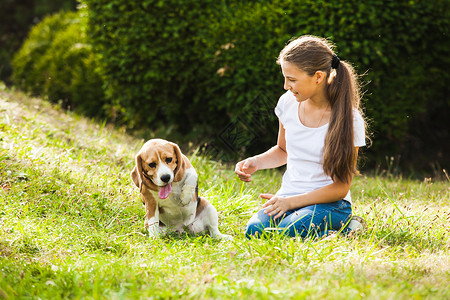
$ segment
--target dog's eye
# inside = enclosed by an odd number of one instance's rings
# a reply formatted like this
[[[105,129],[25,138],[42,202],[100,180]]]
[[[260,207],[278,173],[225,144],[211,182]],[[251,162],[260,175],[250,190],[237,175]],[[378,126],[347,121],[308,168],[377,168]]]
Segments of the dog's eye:
[[[156,167],[156,163],[153,162],[149,164],[149,167],[154,168]]]
[[[172,162],[172,158],[166,158],[165,162],[167,163],[171,163]]]

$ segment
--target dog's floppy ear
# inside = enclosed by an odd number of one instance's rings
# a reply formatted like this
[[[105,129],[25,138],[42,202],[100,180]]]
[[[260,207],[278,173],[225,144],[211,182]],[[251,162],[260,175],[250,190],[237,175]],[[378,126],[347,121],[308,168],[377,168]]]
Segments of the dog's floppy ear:
[[[130,174],[133,181],[136,186],[141,190],[142,181],[137,170],[137,167],[135,166]]]
[[[136,164],[131,174],[132,179],[135,184],[140,190],[142,193],[142,189],[143,185],[144,185],[153,190],[157,190],[157,186],[152,182],[146,178],[144,177],[143,173],[142,160],[140,152],[136,155],[136,156],[135,160]]]
[[[178,145],[173,143],[171,144],[173,145],[177,160],[177,166],[174,171],[174,181],[177,182],[182,180],[185,174],[185,170],[187,166],[186,159],[182,153]]]

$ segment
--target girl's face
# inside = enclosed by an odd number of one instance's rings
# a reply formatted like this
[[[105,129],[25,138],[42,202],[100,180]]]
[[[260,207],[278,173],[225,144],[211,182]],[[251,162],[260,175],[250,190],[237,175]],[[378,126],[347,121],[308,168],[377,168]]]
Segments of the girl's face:
[[[318,87],[316,75],[311,76],[306,73],[293,64],[285,61],[281,61],[281,67],[283,75],[285,79],[284,84],[284,89],[292,92],[296,98],[297,101],[300,102],[304,101],[314,96],[317,92],[317,87]]]

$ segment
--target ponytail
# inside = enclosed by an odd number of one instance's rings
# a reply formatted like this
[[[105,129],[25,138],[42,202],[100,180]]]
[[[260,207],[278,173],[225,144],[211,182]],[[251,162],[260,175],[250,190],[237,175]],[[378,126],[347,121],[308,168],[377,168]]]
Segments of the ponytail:
[[[327,85],[326,90],[331,109],[331,115],[327,133],[325,139],[323,168],[325,173],[335,180],[347,183],[351,181],[352,176],[356,173],[356,166],[357,152],[354,145],[353,110],[359,108],[360,97],[355,74],[352,67],[346,62],[341,61],[334,70],[335,75]]]

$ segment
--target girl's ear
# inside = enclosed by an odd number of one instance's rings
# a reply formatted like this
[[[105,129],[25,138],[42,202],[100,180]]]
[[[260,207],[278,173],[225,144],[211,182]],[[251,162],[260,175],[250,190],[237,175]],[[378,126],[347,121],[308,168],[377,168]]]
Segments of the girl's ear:
[[[316,84],[320,84],[321,83],[325,80],[326,76],[326,73],[322,71],[316,71],[313,77],[314,77]]]

